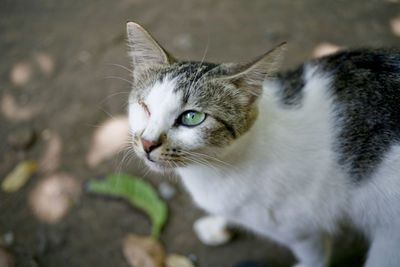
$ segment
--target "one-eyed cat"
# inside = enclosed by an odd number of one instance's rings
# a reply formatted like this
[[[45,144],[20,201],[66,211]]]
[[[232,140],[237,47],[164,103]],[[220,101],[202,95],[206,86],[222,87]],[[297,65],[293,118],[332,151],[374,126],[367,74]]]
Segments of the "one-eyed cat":
[[[129,21],[127,25],[128,40],[133,64],[133,89],[129,98],[129,117],[134,152],[152,169],[160,172],[173,171],[178,174],[198,206],[210,213],[289,247],[299,261],[298,266],[316,267],[329,266],[330,236],[337,231],[339,222],[344,220],[351,223],[362,231],[371,243],[365,267],[389,267],[400,266],[400,53],[392,50],[366,50],[346,51],[305,63],[293,71],[278,72],[285,46],[284,44],[248,63],[243,64],[225,63],[221,64],[177,60],[167,52],[138,24]]]

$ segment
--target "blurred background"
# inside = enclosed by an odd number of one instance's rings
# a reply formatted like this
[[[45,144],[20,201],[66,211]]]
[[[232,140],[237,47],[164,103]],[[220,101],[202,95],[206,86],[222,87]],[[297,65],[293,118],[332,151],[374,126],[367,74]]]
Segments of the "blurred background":
[[[207,247],[198,240],[192,229],[193,222],[204,214],[192,202],[175,177],[163,177],[147,172],[127,151],[119,152],[122,145],[127,142],[126,106],[130,85],[130,73],[124,68],[131,68],[126,45],[125,24],[128,20],[140,23],[169,51],[178,58],[211,61],[246,61],[259,55],[285,40],[289,43],[284,68],[293,68],[302,61],[346,48],[365,47],[398,47],[400,43],[400,2],[393,0],[341,0],[329,1],[307,0],[234,0],[230,1],[202,0],[89,0],[85,1],[69,0],[37,0],[33,1],[1,0],[0,5],[0,174],[0,183],[21,163],[32,160],[37,164],[36,171],[14,191],[0,190],[0,266],[130,266],[123,253],[122,244],[127,234],[149,235],[150,221],[146,216],[123,201],[88,194],[84,189],[87,179],[102,178],[111,173],[129,173],[143,177],[155,186],[169,189],[173,193],[164,198],[169,208],[169,217],[160,238],[167,253],[178,253],[189,257],[200,267],[229,267],[242,260],[253,260],[273,266],[289,266],[295,262],[290,252],[277,244],[240,230],[233,241],[220,247]],[[359,235],[346,231],[335,241],[334,262],[332,266],[360,266],[364,259],[365,245]]]

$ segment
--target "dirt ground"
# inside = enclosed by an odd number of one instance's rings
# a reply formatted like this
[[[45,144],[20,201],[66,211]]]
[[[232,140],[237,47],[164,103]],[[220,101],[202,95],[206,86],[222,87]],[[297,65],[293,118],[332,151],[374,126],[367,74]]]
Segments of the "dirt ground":
[[[400,46],[399,27],[400,4],[395,1],[338,0],[334,1],[302,0],[240,0],[225,1],[205,0],[201,1],[123,0],[113,1],[41,0],[31,1],[1,0],[0,5],[0,139],[0,182],[21,160],[30,159],[48,162],[16,193],[0,193],[0,257],[7,251],[17,266],[108,266],[129,266],[122,254],[122,240],[129,232],[147,236],[150,230],[149,221],[145,215],[122,201],[91,195],[83,190],[85,182],[91,178],[101,178],[118,171],[143,176],[155,185],[167,179],[173,183],[179,193],[168,203],[170,215],[161,237],[166,251],[196,257],[197,267],[230,267],[241,260],[256,260],[272,267],[289,266],[295,262],[290,252],[277,244],[240,231],[231,243],[218,247],[208,247],[200,243],[192,229],[193,222],[203,214],[192,202],[179,183],[178,179],[146,173],[135,160],[121,162],[124,154],[119,154],[90,166],[87,156],[92,145],[94,133],[103,122],[125,113],[129,86],[129,73],[118,65],[129,67],[125,34],[125,24],[129,19],[145,26],[176,58],[215,61],[245,61],[262,53],[283,41],[289,44],[284,67],[289,68],[314,56],[317,46],[326,43],[341,47],[396,47]],[[45,219],[35,205],[34,194],[43,181],[61,178],[62,186],[71,183],[66,213]],[[365,256],[365,245],[362,238],[346,229],[334,244],[333,266],[361,266]]]

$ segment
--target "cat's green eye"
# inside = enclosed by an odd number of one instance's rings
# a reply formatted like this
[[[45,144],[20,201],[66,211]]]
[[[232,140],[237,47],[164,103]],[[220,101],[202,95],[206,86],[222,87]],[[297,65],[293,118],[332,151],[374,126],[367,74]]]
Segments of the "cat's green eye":
[[[201,112],[193,111],[187,111],[181,115],[181,124],[187,126],[196,126],[203,122],[205,120],[206,116],[206,114]]]

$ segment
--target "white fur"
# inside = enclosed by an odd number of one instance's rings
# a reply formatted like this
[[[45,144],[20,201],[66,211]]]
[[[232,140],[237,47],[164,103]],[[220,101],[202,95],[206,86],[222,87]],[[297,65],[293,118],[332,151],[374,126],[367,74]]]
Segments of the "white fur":
[[[400,266],[400,174],[399,170],[400,164],[400,145],[395,145],[386,156],[378,171],[375,173],[370,182],[361,187],[354,189],[354,195],[351,205],[351,217],[357,225],[364,229],[372,243],[366,265],[366,267],[383,266]]]
[[[144,132],[143,131],[142,137],[147,140],[157,140],[163,132],[164,134],[174,122],[180,111],[180,106],[182,95],[178,92],[174,92],[176,85],[177,78],[172,79],[166,78],[161,82],[157,82],[153,87],[149,94],[144,100],[148,107],[151,114],[147,125]]]
[[[400,218],[400,176],[398,172],[400,164],[400,148],[395,148],[374,178],[361,188],[351,185],[350,180],[338,165],[333,152],[335,141],[335,128],[332,98],[329,93],[330,77],[308,66],[305,76],[304,100],[301,107],[295,110],[284,108],[274,95],[279,85],[271,82],[265,83],[263,96],[259,104],[260,112],[255,124],[248,132],[228,148],[221,160],[229,164],[216,167],[192,166],[177,169],[185,185],[197,204],[207,211],[273,239],[290,247],[302,266],[314,267],[327,266],[330,254],[330,244],[327,235],[335,231],[337,222],[341,219],[349,217],[359,226],[368,231],[368,235],[381,234],[373,244],[367,266],[400,266],[400,256],[394,256],[393,245],[400,246],[400,232],[394,229],[393,218]],[[390,247],[385,245],[384,241],[393,231],[396,236]],[[400,222],[394,222],[399,228]]]
[[[227,230],[226,226],[227,222],[223,218],[219,217],[211,216],[207,216],[196,220],[193,226],[195,232],[199,238],[204,244],[212,246],[216,246],[224,244],[231,239],[231,233]]]
[[[399,172],[400,160],[400,146],[395,146],[385,159],[375,176],[360,186],[352,184],[346,174],[338,164],[334,151],[336,127],[333,103],[330,93],[330,76],[309,65],[305,72],[305,84],[302,105],[295,109],[289,109],[282,105],[276,96],[280,84],[272,82],[265,82],[263,95],[259,101],[259,116],[251,129],[228,147],[219,158],[221,164],[206,165],[191,165],[176,169],[186,187],[197,204],[208,212],[284,244],[292,250],[302,266],[315,267],[327,266],[330,255],[329,235],[335,232],[338,221],[344,218],[349,219],[366,232],[372,243],[366,266],[400,266],[400,254],[393,249],[400,247],[400,176]],[[156,83],[144,101],[148,106],[151,113],[150,118],[139,104],[130,104],[130,122],[134,132],[143,132],[142,137],[152,141],[168,130],[173,141],[185,143],[185,147],[194,147],[201,143],[201,137],[195,128],[172,127],[174,121],[184,109],[180,104],[181,95],[173,91],[176,85],[176,79],[166,79],[160,83]],[[151,153],[157,156],[157,150]]]

